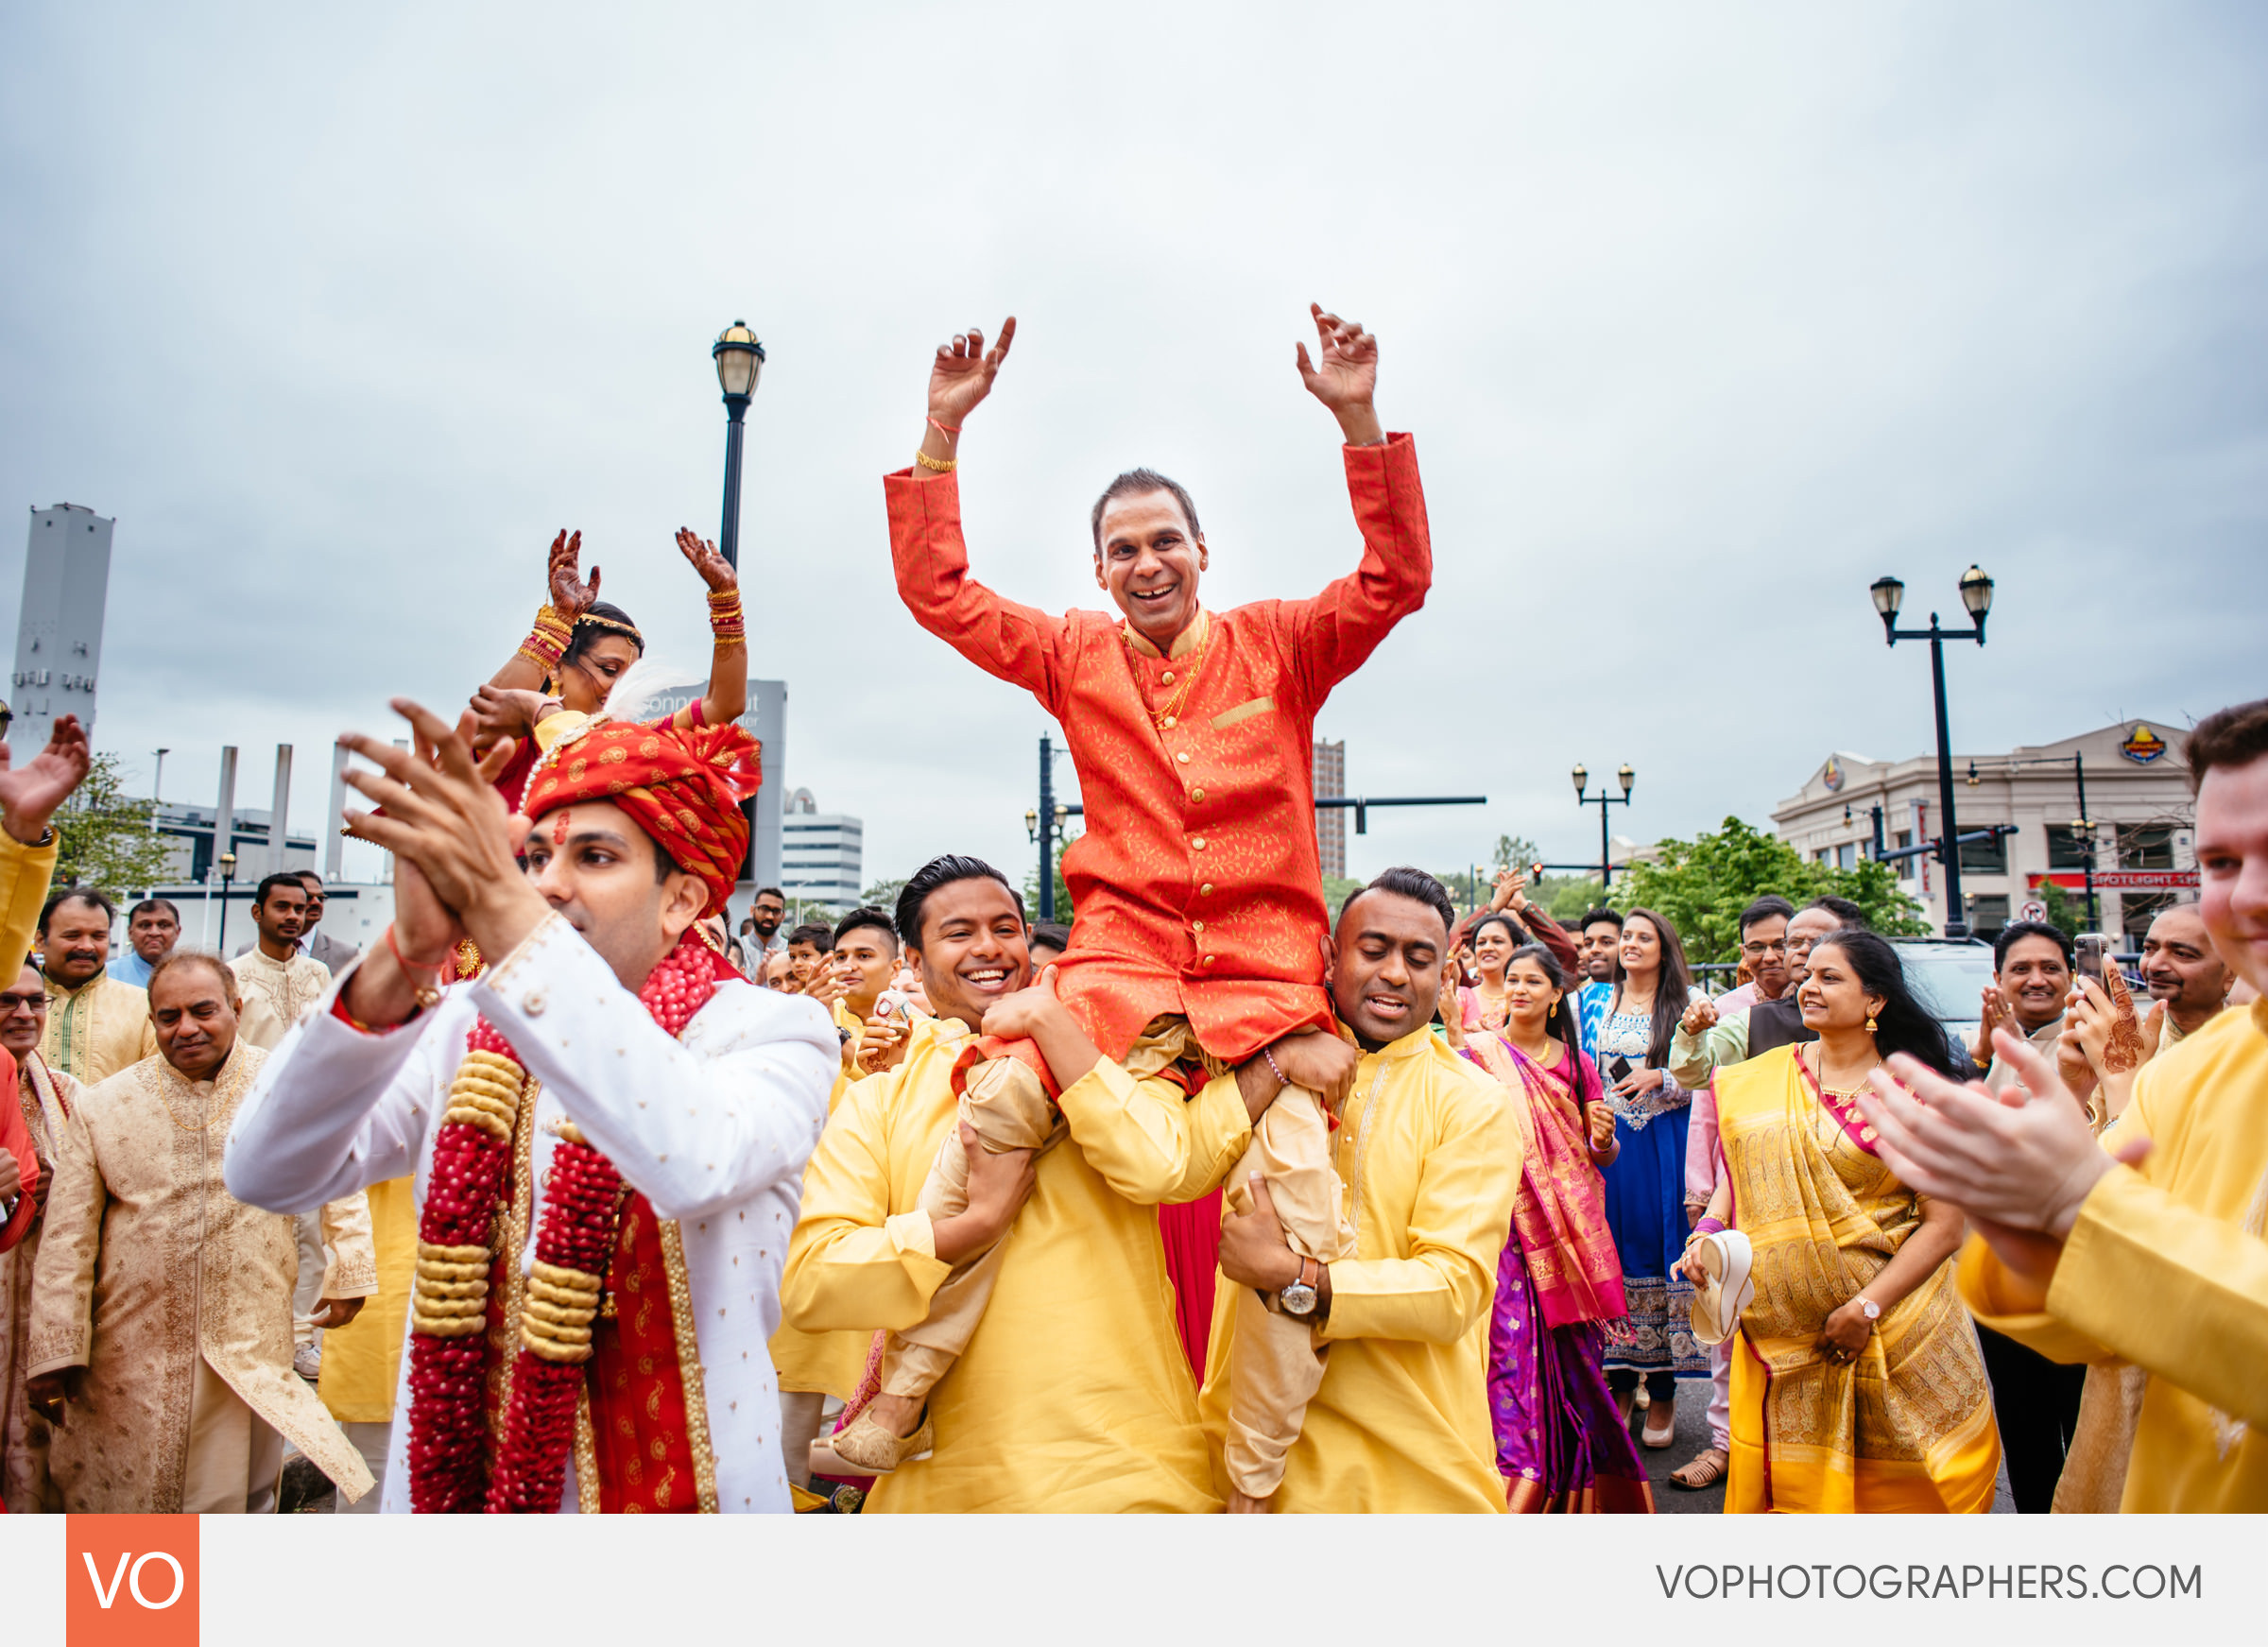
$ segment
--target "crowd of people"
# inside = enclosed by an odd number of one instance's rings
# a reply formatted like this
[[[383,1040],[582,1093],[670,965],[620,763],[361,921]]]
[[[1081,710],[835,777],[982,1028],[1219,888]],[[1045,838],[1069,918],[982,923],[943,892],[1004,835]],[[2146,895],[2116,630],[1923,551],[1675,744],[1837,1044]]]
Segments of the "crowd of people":
[[[707,587],[715,657],[707,693],[671,713],[642,707],[643,636],[561,533],[531,633],[455,723],[404,700],[407,746],[356,732],[348,832],[393,855],[394,920],[366,954],[322,935],[320,876],[267,876],[235,957],[184,948],[174,906],[56,886],[53,815],[90,763],[76,722],[0,783],[0,952],[24,958],[0,1010],[19,1105],[0,1107],[0,1491],[9,1511],[270,1511],[288,1448],[332,1482],[340,1511],[1654,1511],[1646,1453],[1678,1442],[1678,1382],[1709,1381],[1708,1446],[1666,1481],[1740,1512],[1988,1511],[2003,1475],[2019,1510],[2268,1509],[2268,701],[2211,715],[2188,739],[2202,899],[2159,916],[2139,956],[2147,1011],[2115,961],[2090,975],[2060,929],[2023,921],[2000,933],[1973,1040],[1950,1038],[1855,904],[1759,896],[1740,912],[1737,986],[1712,997],[1663,912],[1601,907],[1563,928],[1510,872],[1470,915],[1422,870],[1391,868],[1329,909],[1313,832],[1309,753],[1316,710],[1426,596],[1433,562],[1414,442],[1376,418],[1377,340],[1318,307],[1301,381],[1338,421],[1363,564],[1314,597],[1213,611],[1196,598],[1208,554],[1193,498],[1154,471],[1120,475],[1093,507],[1093,570],[1115,612],[1047,615],[971,577],[954,478],[961,433],[1006,361],[1015,323],[939,349],[915,465],[885,481],[897,584],[915,619],[988,673],[1028,690],[1066,731],[1090,826],[1063,861],[1074,923],[1035,926],[1005,874],[972,855],[942,853],[907,879],[894,905],[794,926],[779,888],[760,887],[731,929],[762,753],[741,727],[747,657],[734,570],[690,532],[678,547]]]

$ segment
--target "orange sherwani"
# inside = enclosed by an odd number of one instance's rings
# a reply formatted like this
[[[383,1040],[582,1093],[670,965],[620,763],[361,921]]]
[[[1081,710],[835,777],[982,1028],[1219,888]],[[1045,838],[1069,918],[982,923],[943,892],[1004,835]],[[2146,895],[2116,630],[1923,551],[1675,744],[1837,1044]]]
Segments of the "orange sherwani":
[[[1413,438],[1398,433],[1382,445],[1344,449],[1349,495],[1365,546],[1360,567],[1306,601],[1262,601],[1210,617],[1203,645],[1163,658],[1114,615],[1078,610],[1057,617],[1006,600],[970,576],[954,477],[915,482],[909,469],[885,477],[897,583],[917,621],[993,676],[1028,689],[1064,729],[1080,781],[1089,831],[1064,853],[1063,872],[1077,911],[1070,950],[1058,963],[1058,988],[1108,1058],[1121,1059],[1154,1018],[1184,1016],[1206,1052],[1237,1062],[1297,1027],[1332,1025],[1318,941],[1328,931],[1314,816],[1312,765],[1313,721],[1332,687],[1360,666],[1397,622],[1421,606],[1431,579],[1430,540]]]

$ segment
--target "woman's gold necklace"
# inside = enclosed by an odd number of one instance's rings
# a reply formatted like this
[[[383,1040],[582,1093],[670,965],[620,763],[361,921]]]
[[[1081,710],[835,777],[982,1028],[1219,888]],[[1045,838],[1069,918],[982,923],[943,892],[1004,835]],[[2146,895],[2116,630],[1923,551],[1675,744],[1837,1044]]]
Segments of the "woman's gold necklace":
[[[1813,1072],[1814,1077],[1822,1090],[1839,1097],[1854,1097],[1868,1089],[1867,1075],[1883,1061],[1878,1056],[1860,1071],[1856,1085],[1849,1087],[1837,1086],[1830,1081],[1823,1045],[1816,1054],[1816,1067]]]

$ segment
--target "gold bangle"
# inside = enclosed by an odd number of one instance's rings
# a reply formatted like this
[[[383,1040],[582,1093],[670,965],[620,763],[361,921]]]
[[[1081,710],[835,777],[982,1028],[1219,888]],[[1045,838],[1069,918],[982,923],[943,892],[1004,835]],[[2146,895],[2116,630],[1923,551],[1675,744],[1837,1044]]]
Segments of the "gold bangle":
[[[918,449],[915,455],[917,463],[925,469],[937,473],[945,473],[953,472],[957,466],[957,458],[936,459]]]

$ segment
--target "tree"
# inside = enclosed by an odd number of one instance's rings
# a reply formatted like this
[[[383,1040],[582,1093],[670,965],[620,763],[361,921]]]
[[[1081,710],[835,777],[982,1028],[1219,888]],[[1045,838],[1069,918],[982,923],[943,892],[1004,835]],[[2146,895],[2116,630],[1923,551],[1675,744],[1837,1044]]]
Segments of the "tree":
[[[1496,868],[1516,867],[1525,871],[1542,857],[1540,851],[1534,842],[1526,838],[1500,834],[1490,860]]]
[[[1545,876],[1529,889],[1531,901],[1540,903],[1547,914],[1565,926],[1571,926],[1584,915],[1599,906],[1602,896],[1598,881],[1589,876]]]
[[[116,752],[95,753],[87,777],[57,811],[52,820],[59,835],[55,884],[93,886],[114,894],[146,891],[163,877],[172,853],[170,839],[152,832],[154,802],[124,796]]]
[[[1635,863],[1614,884],[1610,901],[1619,908],[1643,907],[1658,911],[1675,926],[1690,962],[1732,962],[1738,955],[1738,916],[1747,904],[1764,894],[1781,895],[1799,907],[1826,893],[1845,897],[1859,904],[1874,929],[1887,935],[1913,935],[1928,931],[1912,900],[1898,890],[1895,871],[1885,864],[1866,860],[1847,871],[1806,860],[1787,843],[1728,815],[1717,832],[1660,842],[1658,861]]]
[[[1062,870],[1062,854],[1073,842],[1067,838],[1058,849],[1054,859],[1054,919],[1068,926],[1074,918],[1073,901]],[[1022,889],[1027,921],[1037,921],[1040,918],[1039,873],[1036,861],[1025,874]]]
[[[2075,892],[2053,883],[2045,883],[2037,890],[2037,897],[2047,909],[2047,923],[2061,930],[2067,936],[2074,938],[2081,933],[2097,930],[2096,924],[2088,922],[2084,891]]]
[[[864,904],[894,914],[898,899],[905,884],[905,878],[879,880],[866,887],[860,896]]]

